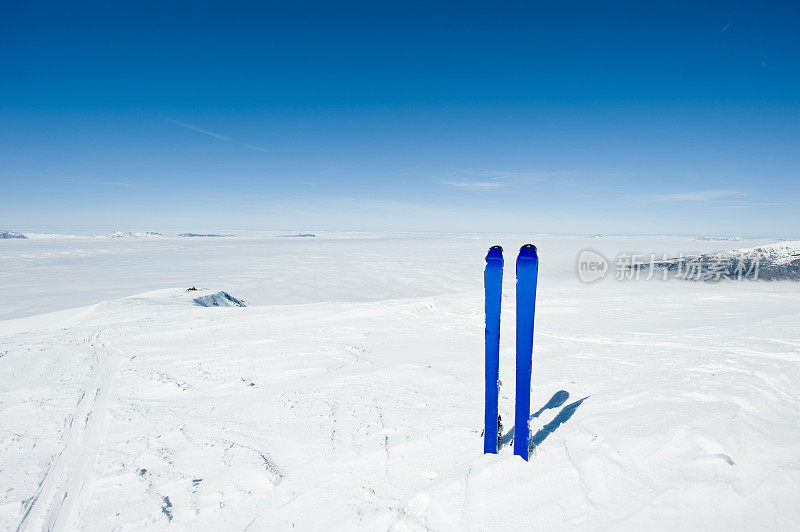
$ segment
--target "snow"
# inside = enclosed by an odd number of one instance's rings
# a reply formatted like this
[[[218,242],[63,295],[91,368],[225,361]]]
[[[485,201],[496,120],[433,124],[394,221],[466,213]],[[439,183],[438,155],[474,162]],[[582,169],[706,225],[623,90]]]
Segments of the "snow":
[[[0,363],[0,528],[25,530],[141,528],[224,529],[564,529],[796,529],[800,524],[800,440],[798,434],[800,371],[800,284],[791,282],[730,282],[717,284],[603,281],[585,286],[574,277],[575,258],[587,243],[584,237],[504,235],[348,235],[319,233],[316,239],[297,239],[257,236],[232,239],[109,239],[7,241],[0,248],[0,264],[15,280],[1,279]],[[541,261],[534,347],[531,427],[537,444],[529,463],[513,456],[508,445],[497,455],[482,455],[483,387],[483,255],[490,244],[503,244],[506,257],[501,343],[501,414],[508,433],[514,421],[514,255],[526,240],[537,244]],[[738,243],[669,237],[605,237],[591,244],[609,258],[619,251],[710,253],[733,249]],[[221,293],[249,302],[245,307],[199,307],[194,299]]]

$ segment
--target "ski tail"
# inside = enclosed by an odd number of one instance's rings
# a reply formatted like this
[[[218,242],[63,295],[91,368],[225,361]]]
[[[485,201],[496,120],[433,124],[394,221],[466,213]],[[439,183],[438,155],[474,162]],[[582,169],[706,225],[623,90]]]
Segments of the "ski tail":
[[[529,455],[529,429],[532,363],[533,335],[536,291],[538,271],[538,257],[536,247],[531,244],[526,244],[520,250],[516,264],[517,283],[516,288],[516,401],[515,405],[514,454],[528,461]]]
[[[499,381],[499,354],[500,322],[503,264],[502,247],[493,245],[488,251],[484,276],[486,324],[485,329],[485,408],[484,453],[491,453],[496,454],[498,451],[501,427],[498,409]]]

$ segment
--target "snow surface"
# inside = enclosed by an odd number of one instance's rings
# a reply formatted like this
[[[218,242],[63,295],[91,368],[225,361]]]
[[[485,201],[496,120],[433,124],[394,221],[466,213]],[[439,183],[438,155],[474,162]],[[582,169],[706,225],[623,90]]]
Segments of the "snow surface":
[[[7,241],[0,246],[0,300],[5,318],[0,331],[0,529],[109,529],[118,528],[245,529],[562,529],[797,529],[800,524],[800,403],[800,283],[731,281],[715,284],[605,281],[583,286],[574,275],[575,259],[586,244],[585,237],[441,235],[320,235],[316,238],[37,240]],[[504,447],[499,455],[482,455],[483,385],[483,256],[488,245],[499,243],[507,249],[501,343],[501,413],[508,433],[514,418],[514,255],[525,241],[537,243],[541,260],[534,353],[532,407],[538,411],[531,424],[537,446],[527,464]],[[606,237],[591,244],[609,258],[619,251],[710,253],[734,248],[737,243],[670,238]],[[201,307],[193,285],[247,300],[247,307]]]

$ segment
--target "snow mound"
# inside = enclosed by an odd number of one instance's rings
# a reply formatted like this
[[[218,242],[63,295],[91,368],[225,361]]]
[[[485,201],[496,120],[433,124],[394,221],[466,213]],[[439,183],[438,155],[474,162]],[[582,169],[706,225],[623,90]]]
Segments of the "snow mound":
[[[122,305],[131,312],[138,312],[142,309],[147,308],[153,309],[154,307],[171,308],[173,312],[180,313],[182,308],[199,306],[204,307],[247,307],[246,301],[235,297],[225,291],[212,289],[192,287],[188,289],[174,288],[162,289],[136,294],[116,301],[110,300],[100,303],[104,305],[110,305],[116,308]]]
[[[0,231],[0,239],[24,239],[28,238],[24,235],[20,233],[13,232],[7,231]]]
[[[245,302],[232,296],[224,291],[220,291],[214,293],[200,296],[193,299],[194,303],[199,306],[208,307],[242,307],[246,306]]]

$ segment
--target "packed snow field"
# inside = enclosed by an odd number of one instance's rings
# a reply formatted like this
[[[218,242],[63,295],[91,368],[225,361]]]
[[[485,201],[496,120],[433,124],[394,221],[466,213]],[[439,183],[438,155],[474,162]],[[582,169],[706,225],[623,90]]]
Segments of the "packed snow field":
[[[576,256],[589,247],[612,259],[618,252],[709,253],[771,243],[637,237],[597,238],[520,235],[439,235],[319,234],[313,239],[261,235],[213,238],[7,239],[0,246],[0,410],[0,528],[13,530],[149,528],[214,529],[511,529],[797,529],[800,525],[800,329],[800,283],[788,281],[616,281],[612,267],[607,280],[582,285],[575,276]],[[540,257],[532,390],[534,449],[529,463],[513,456],[508,445],[497,455],[483,455],[483,258],[489,245],[503,244],[506,256],[501,343],[501,411],[506,433],[512,430],[514,386],[514,256],[524,242],[536,243]]]

